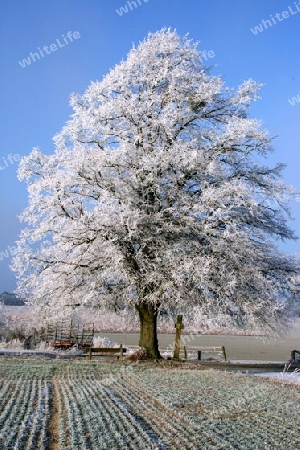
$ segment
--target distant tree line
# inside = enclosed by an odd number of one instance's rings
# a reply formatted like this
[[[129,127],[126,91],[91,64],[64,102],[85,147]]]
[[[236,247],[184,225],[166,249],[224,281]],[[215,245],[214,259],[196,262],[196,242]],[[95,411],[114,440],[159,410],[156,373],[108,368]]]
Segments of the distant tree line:
[[[2,305],[15,306],[22,306],[25,304],[24,300],[23,300],[19,298],[14,294],[13,294],[6,292],[2,292],[4,293],[0,294],[0,303],[4,304]]]

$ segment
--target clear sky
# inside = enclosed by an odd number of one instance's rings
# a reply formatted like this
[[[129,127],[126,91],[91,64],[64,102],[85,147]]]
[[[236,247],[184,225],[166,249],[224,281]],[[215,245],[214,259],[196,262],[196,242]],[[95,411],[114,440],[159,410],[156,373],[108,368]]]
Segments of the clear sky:
[[[100,80],[116,64],[125,58],[133,43],[137,43],[149,33],[164,27],[176,28],[180,34],[189,33],[191,38],[200,41],[200,51],[206,51],[207,64],[212,66],[212,73],[222,75],[228,86],[235,87],[245,79],[252,78],[265,84],[261,92],[262,98],[251,107],[251,116],[261,119],[272,136],[279,135],[274,143],[275,151],[268,160],[270,165],[278,161],[286,162],[287,167],[284,173],[285,182],[293,185],[300,191],[299,171],[300,153],[300,61],[299,57],[300,31],[300,0],[137,0],[129,2],[118,0],[0,0],[1,30],[1,106],[0,205],[1,211],[0,232],[0,292],[13,290],[16,286],[14,275],[9,268],[13,247],[22,226],[19,221],[18,216],[27,204],[27,192],[24,184],[18,181],[16,175],[19,158],[29,153],[34,146],[38,146],[46,153],[53,153],[52,137],[63,127],[71,112],[69,105],[69,95],[73,92],[83,93],[92,80]],[[292,203],[293,228],[300,237],[300,203]],[[299,241],[282,245],[282,249],[292,253],[299,252]]]

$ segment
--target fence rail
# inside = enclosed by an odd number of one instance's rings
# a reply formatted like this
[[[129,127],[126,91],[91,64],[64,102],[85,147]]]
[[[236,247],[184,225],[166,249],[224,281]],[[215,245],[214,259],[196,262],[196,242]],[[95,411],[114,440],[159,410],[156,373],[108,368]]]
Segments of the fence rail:
[[[184,346],[180,347],[180,351],[179,355],[181,358],[186,360],[190,359],[194,359],[201,360],[203,355],[203,353],[207,355],[212,355],[221,357],[222,360],[225,361],[227,360],[226,351],[224,346]],[[170,347],[160,347],[159,349],[162,354],[168,354],[173,357],[173,349],[170,345]],[[189,358],[191,354],[192,358]]]

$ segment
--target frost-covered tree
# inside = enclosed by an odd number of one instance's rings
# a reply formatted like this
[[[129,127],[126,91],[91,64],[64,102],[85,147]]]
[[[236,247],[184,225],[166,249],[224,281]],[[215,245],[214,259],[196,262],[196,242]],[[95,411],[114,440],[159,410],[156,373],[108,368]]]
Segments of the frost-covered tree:
[[[22,232],[13,266],[19,277],[19,293],[41,307],[45,313],[61,310],[66,305],[83,305],[91,307],[114,308],[130,306],[137,310],[140,320],[140,346],[144,347],[154,356],[159,357],[156,327],[159,309],[177,308],[183,312],[196,306],[202,315],[266,334],[278,331],[288,316],[290,278],[298,271],[295,259],[277,250],[276,239],[295,239],[287,223],[288,216],[287,203],[294,191],[280,181],[282,165],[270,168],[260,162],[272,149],[270,139],[257,120],[250,119],[247,112],[251,101],[257,99],[260,85],[251,80],[244,82],[235,92],[225,87],[220,77],[211,75],[202,63],[197,44],[171,30],[165,29],[150,35],[100,82],[93,82],[83,95],[72,95],[71,104],[75,112],[55,140],[55,153],[47,156],[35,148],[20,164],[19,177],[28,183],[29,205],[21,217],[28,225]]]

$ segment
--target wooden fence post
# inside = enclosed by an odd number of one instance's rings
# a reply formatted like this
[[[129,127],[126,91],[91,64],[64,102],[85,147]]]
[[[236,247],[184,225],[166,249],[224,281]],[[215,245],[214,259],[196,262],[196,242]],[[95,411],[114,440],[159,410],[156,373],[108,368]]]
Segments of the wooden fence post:
[[[186,346],[183,347],[184,353],[184,359],[187,360],[187,353]]]
[[[121,343],[120,348],[120,359],[123,360],[123,346]]]
[[[226,361],[227,361],[226,353],[224,345],[223,347],[222,345],[221,349],[223,357],[223,360]]]
[[[178,314],[177,319],[175,326],[176,329],[175,344],[173,356],[173,359],[179,359],[180,353],[180,343],[181,331],[184,327],[183,323],[182,322],[183,316]]]

